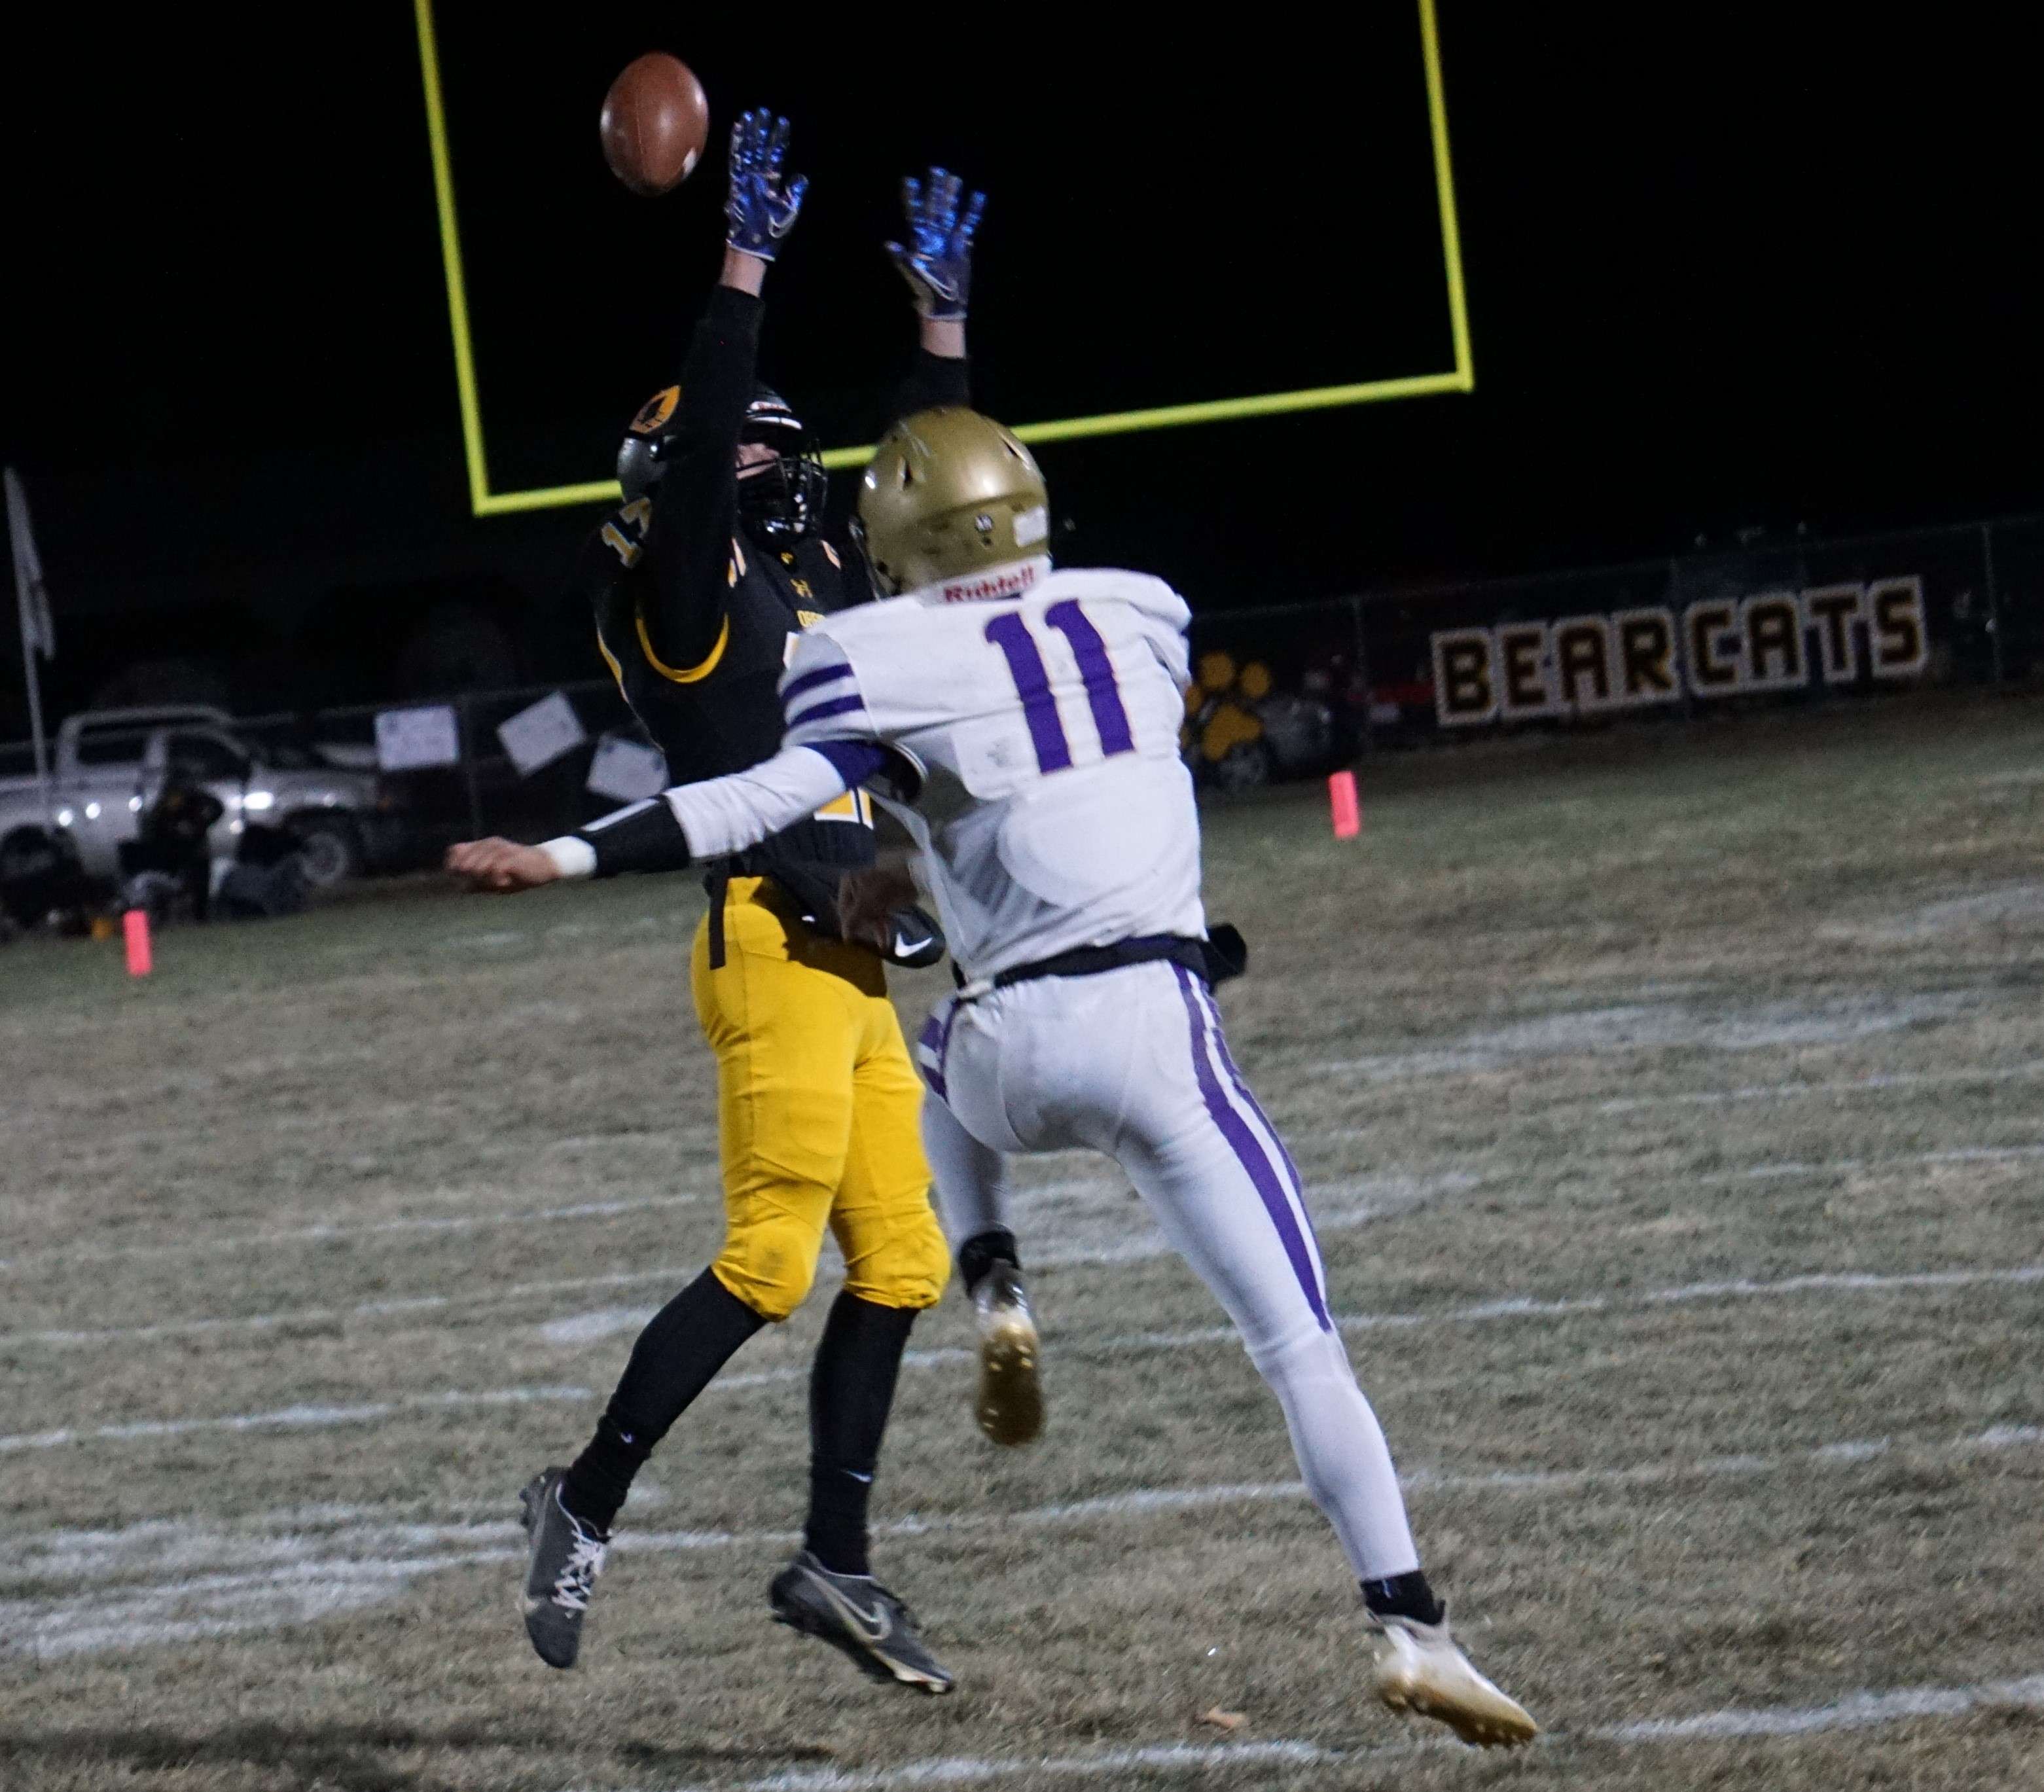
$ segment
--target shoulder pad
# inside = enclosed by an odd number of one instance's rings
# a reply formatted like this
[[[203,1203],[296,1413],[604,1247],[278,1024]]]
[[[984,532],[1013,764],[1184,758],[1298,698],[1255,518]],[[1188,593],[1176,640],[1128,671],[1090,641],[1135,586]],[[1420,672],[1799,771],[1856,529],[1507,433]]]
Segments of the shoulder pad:
[[[1082,569],[1055,572],[1031,592],[1032,599],[1048,596],[1117,601],[1173,629],[1182,631],[1190,622],[1190,611],[1182,598],[1166,582],[1151,575],[1119,569]]]

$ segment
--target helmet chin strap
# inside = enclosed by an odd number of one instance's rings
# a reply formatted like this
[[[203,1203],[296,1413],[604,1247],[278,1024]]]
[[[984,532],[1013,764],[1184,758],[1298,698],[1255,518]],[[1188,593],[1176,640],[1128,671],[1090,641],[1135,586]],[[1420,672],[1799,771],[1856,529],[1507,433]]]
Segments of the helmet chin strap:
[[[920,586],[901,594],[927,605],[940,606],[965,602],[1010,601],[1022,596],[1052,571],[1052,558],[1047,554],[993,563]]]

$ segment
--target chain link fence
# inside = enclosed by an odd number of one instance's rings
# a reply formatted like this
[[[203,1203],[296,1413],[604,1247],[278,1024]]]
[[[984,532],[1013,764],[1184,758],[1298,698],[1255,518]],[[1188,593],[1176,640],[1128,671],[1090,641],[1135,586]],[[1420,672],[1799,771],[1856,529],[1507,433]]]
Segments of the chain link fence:
[[[491,834],[527,839],[549,838],[662,786],[659,759],[613,683],[605,679],[470,694],[422,704],[365,706],[236,721],[233,731],[262,758],[317,762],[377,773],[385,813],[393,817],[389,869],[411,868],[435,861],[452,840]],[[448,754],[445,763],[409,765],[390,760],[387,723],[380,747],[378,718],[394,714],[444,716]],[[632,748],[639,778],[630,783],[608,783],[597,759],[620,744]],[[537,742],[521,742],[517,720],[542,706],[549,730]],[[604,758],[615,777],[614,751]]]
[[[1799,538],[1618,566],[1358,595],[1326,603],[1206,614],[1193,621],[1196,689],[1189,699],[1188,751],[1197,772],[1222,786],[1315,773],[1365,752],[1464,739],[1501,729],[1603,727],[1769,706],[1862,702],[1935,686],[2044,686],[2044,517],[1835,540]]]

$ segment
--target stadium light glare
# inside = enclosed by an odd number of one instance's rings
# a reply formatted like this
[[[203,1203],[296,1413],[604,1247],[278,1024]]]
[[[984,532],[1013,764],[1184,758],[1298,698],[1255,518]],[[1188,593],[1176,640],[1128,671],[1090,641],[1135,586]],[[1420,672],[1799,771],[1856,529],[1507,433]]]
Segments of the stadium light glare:
[[[1024,443],[1039,444],[1274,415],[1473,390],[1474,380],[1434,0],[1417,0],[1446,288],[1455,363],[1448,371],[1020,425],[1013,432]],[[414,2],[470,496],[474,515],[490,516],[606,501],[622,495],[614,479],[506,492],[491,491],[455,199],[432,0]],[[823,464],[832,469],[862,466],[870,454],[868,444],[853,444],[826,451]]]

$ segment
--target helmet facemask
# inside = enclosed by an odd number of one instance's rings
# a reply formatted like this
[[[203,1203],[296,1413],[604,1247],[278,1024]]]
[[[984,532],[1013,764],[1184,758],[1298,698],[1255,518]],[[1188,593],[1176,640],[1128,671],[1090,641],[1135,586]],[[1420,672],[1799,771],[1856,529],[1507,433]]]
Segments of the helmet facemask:
[[[770,546],[791,545],[820,528],[829,483],[814,438],[779,396],[762,386],[748,406],[740,441],[771,448],[774,459],[742,471],[737,479],[737,507],[740,521],[750,533]],[[627,502],[646,498],[661,479],[679,439],[674,421],[680,389],[670,386],[654,395],[635,417],[619,449],[617,475]]]
[[[748,533],[769,546],[787,546],[805,537],[820,527],[829,484],[815,440],[786,402],[770,389],[761,386],[748,407],[740,437],[740,444],[767,447],[774,452],[774,460],[740,470],[737,483],[739,517]]]

